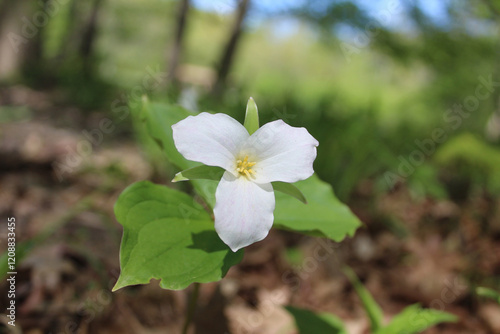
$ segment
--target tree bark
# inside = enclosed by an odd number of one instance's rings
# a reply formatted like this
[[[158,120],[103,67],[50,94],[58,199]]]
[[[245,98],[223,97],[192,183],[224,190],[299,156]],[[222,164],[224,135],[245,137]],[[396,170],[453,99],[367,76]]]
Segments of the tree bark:
[[[16,74],[21,70],[23,57],[20,57],[18,52],[21,52],[21,56],[24,54],[26,40],[21,35],[20,27],[14,27],[18,25],[12,18],[20,15],[22,6],[27,7],[25,3],[22,3],[18,0],[4,0],[0,2],[0,81],[8,78]],[[10,33],[16,34],[21,40],[17,40],[14,46],[11,38]]]
[[[213,94],[217,96],[221,94],[225,86],[228,74],[229,74],[237,48],[242,32],[242,25],[247,13],[249,4],[249,0],[240,0],[237,11],[237,16],[231,31],[230,37],[222,54],[221,59],[218,66],[217,73],[217,77],[216,82],[213,88]]]
[[[46,70],[44,64],[43,65],[44,60],[43,56],[44,52],[44,43],[45,25],[38,26],[35,34],[32,38],[28,38],[25,48],[22,52],[22,71],[25,76],[31,78],[34,82],[38,83],[43,82],[46,74]],[[41,6],[45,11],[48,0],[43,0],[39,3]],[[33,9],[34,12],[38,9]]]
[[[493,94],[496,107],[492,112],[490,117],[487,122],[485,129],[486,136],[489,140],[498,142],[500,139],[500,95],[496,90]],[[483,0],[483,2],[490,10],[495,21],[497,25],[497,38],[499,34],[500,36],[500,8],[495,6],[495,4],[490,0]],[[493,76],[497,78],[500,77],[500,63],[497,58],[495,64]],[[500,44],[497,39],[497,42],[495,46],[498,55],[500,53]]]
[[[90,15],[88,20],[85,26],[83,31],[82,38],[80,46],[80,55],[82,59],[83,63],[83,69],[86,76],[90,75],[92,70],[92,61],[91,57],[93,53],[95,42],[97,35],[97,25],[98,15],[102,5],[103,0],[94,0]]]
[[[4,28],[5,22],[5,18],[9,16],[10,13],[15,6],[16,4],[16,0],[3,0],[0,4],[0,35],[2,31],[2,28]]]
[[[81,24],[81,20],[78,19],[78,0],[71,0],[67,18],[67,25],[65,28],[66,31],[62,37],[60,47],[57,56],[54,58],[57,60],[63,60],[73,51],[77,49],[78,43],[74,42],[78,40],[78,32],[79,24]]]
[[[190,5],[190,0],[181,0],[179,6],[177,15],[175,37],[174,43],[170,52],[168,68],[167,84],[176,84],[176,72],[178,65],[183,46],[186,27],[187,17]]]

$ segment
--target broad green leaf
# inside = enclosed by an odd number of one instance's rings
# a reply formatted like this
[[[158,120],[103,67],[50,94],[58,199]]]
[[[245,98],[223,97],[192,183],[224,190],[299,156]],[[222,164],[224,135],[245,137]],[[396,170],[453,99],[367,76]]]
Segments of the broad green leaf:
[[[202,165],[185,170],[181,172],[177,173],[172,181],[175,182],[200,179],[205,179],[219,181],[222,177],[224,173],[224,169],[219,167]]]
[[[307,201],[305,197],[301,191],[294,185],[289,183],[281,182],[272,182],[273,189],[276,191],[279,191],[283,193],[293,197],[297,199],[307,205]]]
[[[231,266],[241,261],[243,252],[239,251],[234,253],[221,241],[214,229],[213,222],[207,212],[188,195],[170,188],[145,181],[133,184],[123,191],[115,205],[115,215],[124,228],[120,254],[120,261],[121,273],[113,291],[129,285],[146,284],[152,279],[161,279],[160,286],[166,289],[183,289],[195,282],[205,283],[220,280],[227,272]]]
[[[400,313],[393,318],[389,324],[389,325],[376,331],[375,334],[410,334],[419,333],[437,324],[445,322],[456,322],[458,318],[454,315],[449,313],[431,309],[423,309],[417,304],[406,307],[401,313]]]
[[[182,169],[187,169],[200,164],[185,159],[177,150],[173,140],[172,125],[186,118],[186,117],[194,115],[180,106],[160,103],[153,103],[144,101],[139,116],[146,124],[150,136],[153,137],[163,150],[170,162]]]
[[[297,203],[295,199],[280,193],[275,193],[276,199],[276,208],[274,214],[275,219],[274,223],[275,227],[294,231],[309,235],[329,238],[338,242],[344,239],[348,235],[352,236],[361,223],[357,217],[353,214],[347,206],[342,203],[336,198],[330,185],[322,181],[315,175],[309,178],[309,179],[295,183],[296,187],[301,190],[309,204],[303,204]]]
[[[500,304],[500,293],[492,289],[487,288],[483,287],[479,287],[476,289],[476,293],[481,296],[493,299],[494,300],[498,303]]]
[[[246,111],[245,115],[244,126],[246,128],[250,135],[251,135],[256,131],[259,129],[259,118],[258,109],[256,104],[252,97],[250,97],[247,103]]]
[[[342,322],[340,319],[333,315],[328,313],[317,313],[304,309],[297,308],[289,306],[285,306],[286,310],[293,316],[300,334],[347,334]]]
[[[351,283],[354,287],[358,295],[361,300],[365,310],[367,313],[370,320],[372,332],[377,331],[382,325],[383,313],[379,306],[375,301],[370,293],[359,280],[357,276],[351,268],[345,267],[343,270],[345,274],[348,278]]]

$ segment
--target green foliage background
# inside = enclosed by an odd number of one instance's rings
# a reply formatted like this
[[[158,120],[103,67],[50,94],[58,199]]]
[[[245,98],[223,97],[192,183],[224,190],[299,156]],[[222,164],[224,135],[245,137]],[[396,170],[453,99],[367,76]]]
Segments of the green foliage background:
[[[455,129],[451,129],[443,117],[449,109],[475,93],[480,77],[498,79],[498,26],[496,19],[483,5],[475,3],[449,4],[448,25],[433,21],[417,6],[402,1],[400,11],[407,14],[411,31],[382,27],[368,45],[360,47],[354,38],[365,32],[365,24],[377,13],[350,11],[339,11],[339,2],[331,1],[331,9],[319,14],[310,12],[314,4],[270,17],[262,16],[257,23],[247,23],[230,79],[230,86],[222,99],[201,98],[199,109],[228,113],[241,121],[247,97],[252,95],[259,105],[262,123],[278,118],[285,118],[291,125],[306,126],[321,143],[316,168],[320,176],[331,183],[340,199],[347,199],[361,179],[369,177],[379,179],[380,192],[389,188],[384,179],[384,171],[396,171],[400,164],[399,156],[406,158],[416,149],[415,140],[430,138],[433,128],[444,128],[449,139],[469,132],[484,141],[487,120],[498,107],[498,88]],[[164,29],[163,12],[173,11],[171,2],[150,2],[147,6],[135,1],[108,1],[99,42],[100,72],[105,80],[121,85],[141,81],[146,66],[163,66],[173,31]],[[182,63],[215,68],[226,39],[228,26],[233,21],[231,15],[191,9]],[[407,180],[417,196],[447,197],[446,180],[440,180],[442,161],[435,163],[433,153]],[[355,34],[344,36],[335,30],[339,20],[355,28]],[[346,57],[341,48],[342,42],[356,47],[358,52]],[[177,93],[156,92],[156,98],[176,101]],[[468,164],[465,173],[473,175],[475,166]],[[452,164],[455,157],[448,156],[448,164]],[[291,26],[283,32],[279,25]]]
[[[498,55],[500,51],[498,1],[478,2],[468,1],[443,3],[446,11],[438,17],[429,15],[422,4],[402,0],[389,16],[403,19],[406,25],[396,26],[381,24],[380,11],[368,10],[357,1],[320,1],[285,3],[272,12],[256,0],[246,23],[229,80],[229,85],[223,96],[215,99],[202,91],[198,109],[229,113],[241,121],[247,97],[252,95],[259,105],[262,123],[277,118],[283,118],[292,125],[306,126],[321,144],[316,168],[320,176],[332,184],[341,199],[347,199],[361,179],[370,178],[379,179],[380,192],[390,187],[384,180],[384,172],[397,170],[400,165],[400,156],[407,158],[417,148],[413,140],[429,138],[433,128],[444,128],[449,139],[468,131],[484,142],[487,121],[498,108],[498,87],[456,128],[451,129],[444,118],[447,111],[474,94],[481,77],[499,81]],[[56,57],[64,47],[64,37],[75,23],[69,19],[70,1],[62,5],[44,30],[44,58],[50,63],[62,63],[55,75],[63,90],[69,91],[73,101],[87,107],[94,107],[100,103],[109,108],[110,92],[118,89],[132,95],[131,90],[143,80],[147,67],[164,73],[173,39],[177,1],[106,0],[100,13],[92,80],[82,78],[78,59],[70,54],[63,59]],[[209,4],[208,11],[199,10],[196,5],[190,8],[181,64],[202,67],[209,72],[216,68],[234,18],[232,12],[237,6],[229,2]],[[448,197],[446,180],[439,180],[443,165],[452,164],[456,157],[446,154],[447,162],[440,161],[436,164],[432,153],[405,181],[413,187],[417,196]],[[149,93],[155,101],[177,102],[180,91],[159,89]],[[474,179],[474,166],[466,163],[463,170],[464,177]],[[82,14],[90,11],[90,5],[81,3],[77,8]],[[374,32],[365,44],[357,42],[370,31]],[[346,55],[346,45],[355,52]],[[499,183],[488,177],[485,183]],[[370,30],[366,27],[370,24],[376,28]],[[495,185],[487,190],[500,189]],[[493,150],[499,141],[493,141]]]

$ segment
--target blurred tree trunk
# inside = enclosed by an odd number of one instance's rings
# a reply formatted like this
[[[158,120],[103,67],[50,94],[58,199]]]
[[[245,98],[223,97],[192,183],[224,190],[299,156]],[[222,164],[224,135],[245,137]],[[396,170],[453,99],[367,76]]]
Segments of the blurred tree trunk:
[[[190,5],[189,0],[181,0],[179,4],[176,23],[175,36],[175,40],[170,52],[168,68],[167,84],[176,84],[176,78],[175,74],[177,69],[180,57],[182,50],[183,43],[186,27],[187,16],[189,9]]]
[[[10,13],[15,6],[16,2],[16,0],[4,0],[0,2],[0,36],[4,27],[5,29],[5,21],[6,17],[10,16]]]
[[[13,32],[20,35],[20,28],[14,29],[14,25],[18,22],[13,22],[12,17],[16,17],[22,5],[18,0],[4,0],[0,2],[0,81],[6,79],[15,74],[19,71],[21,64],[20,59],[17,53],[17,46],[21,46],[21,50],[24,50],[24,43],[18,42],[22,45],[17,45],[13,47],[11,38],[8,33]]]
[[[79,26],[78,23],[79,21],[77,16],[78,10],[78,0],[72,0],[69,8],[67,20],[67,25],[65,28],[65,34],[63,35],[61,45],[58,53],[56,59],[60,60],[64,60],[71,52],[71,50],[76,50],[75,44],[75,40],[77,40],[78,34],[77,27]]]
[[[237,16],[231,31],[230,37],[222,54],[221,60],[218,65],[216,81],[212,93],[217,96],[221,94],[225,86],[227,77],[230,71],[231,66],[233,62],[234,57],[242,31],[242,25],[247,13],[249,4],[249,0],[240,0],[237,11]]]
[[[94,0],[92,7],[91,12],[87,21],[84,26],[82,36],[80,47],[80,55],[83,63],[83,67],[84,75],[87,76],[91,74],[92,70],[92,57],[95,45],[97,34],[97,26],[98,16],[103,4],[103,0]]]
[[[496,107],[492,112],[486,124],[485,131],[486,136],[489,140],[494,141],[500,141],[500,94],[496,90],[493,94]],[[492,0],[483,0],[483,3],[487,6],[495,20],[497,25],[497,37],[500,37],[500,5],[498,8]],[[500,63],[498,59],[495,64],[495,69],[493,74],[496,82],[498,78],[500,78]],[[497,55],[500,55],[500,43],[497,38],[497,42],[495,46]]]
[[[22,53],[22,62],[21,66],[23,74],[27,77],[33,79],[35,83],[43,82],[47,73],[43,63],[44,45],[43,46],[45,29],[46,25],[33,25],[35,27],[35,32],[33,37],[27,39],[27,42]],[[48,0],[42,0],[38,3],[45,13],[46,12]],[[33,16],[29,15],[30,19]]]

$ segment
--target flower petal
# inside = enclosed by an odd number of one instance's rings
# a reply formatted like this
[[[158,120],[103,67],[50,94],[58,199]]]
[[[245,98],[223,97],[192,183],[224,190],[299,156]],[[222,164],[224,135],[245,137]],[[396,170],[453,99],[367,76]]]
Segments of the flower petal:
[[[265,238],[272,226],[274,217],[273,213],[275,206],[275,199],[273,189],[271,183],[263,184],[257,184],[242,176],[236,177],[226,171],[216,190],[216,204],[214,209],[215,221],[215,229],[220,237],[234,252],[240,249]]]
[[[236,158],[240,148],[245,141],[250,136],[242,124],[224,113],[212,114],[204,112],[194,116],[190,116],[172,126],[175,145],[178,150],[186,159],[199,162],[208,165],[221,167],[227,170],[234,171]]]
[[[290,126],[281,120],[277,120],[266,124],[250,136],[243,147],[242,155],[249,155],[249,161],[254,161],[257,163],[252,168],[255,173],[254,181],[258,183],[267,183],[277,181],[288,182],[290,183],[306,179],[314,173],[313,164],[317,154],[316,148],[319,144],[317,140],[309,134],[305,128],[299,128]]]

